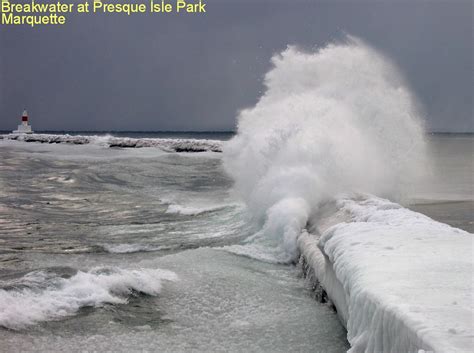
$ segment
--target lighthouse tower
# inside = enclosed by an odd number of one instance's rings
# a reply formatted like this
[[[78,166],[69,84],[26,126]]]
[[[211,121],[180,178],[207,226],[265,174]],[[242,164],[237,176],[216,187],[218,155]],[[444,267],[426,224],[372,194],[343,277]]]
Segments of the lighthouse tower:
[[[23,112],[21,120],[23,122],[18,126],[17,130],[15,130],[11,133],[25,134],[29,134],[33,133],[33,132],[30,125],[28,123],[28,114],[26,108]]]

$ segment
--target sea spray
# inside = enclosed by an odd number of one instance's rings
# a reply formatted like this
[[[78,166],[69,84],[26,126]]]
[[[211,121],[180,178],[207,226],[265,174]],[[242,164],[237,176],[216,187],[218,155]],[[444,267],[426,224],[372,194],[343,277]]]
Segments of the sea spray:
[[[265,76],[266,91],[254,107],[241,111],[238,117],[238,133],[224,148],[224,166],[235,181],[235,189],[248,206],[249,212],[262,225],[260,231],[247,240],[247,246],[233,247],[232,251],[272,261],[287,262],[294,260],[297,255],[296,240],[312,214],[317,211],[318,205],[340,193],[349,192],[364,192],[394,198],[407,191],[407,185],[420,176],[425,168],[425,150],[423,126],[414,98],[395,66],[382,55],[359,39],[349,35],[343,43],[331,44],[312,53],[303,52],[292,46],[272,58],[273,67]]]

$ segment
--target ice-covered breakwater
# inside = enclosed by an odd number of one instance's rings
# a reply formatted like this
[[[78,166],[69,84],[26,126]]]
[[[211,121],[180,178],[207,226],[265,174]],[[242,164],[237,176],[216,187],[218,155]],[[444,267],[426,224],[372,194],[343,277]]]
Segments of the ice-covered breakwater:
[[[222,152],[222,141],[214,140],[184,139],[169,139],[147,138],[133,139],[135,138],[125,138],[113,137],[108,140],[109,146],[112,147],[133,148],[150,147],[160,148],[165,151],[176,152]]]
[[[93,140],[93,136],[74,136],[66,134],[57,135],[55,134],[17,134],[13,133],[9,134],[0,135],[0,139],[9,140],[13,140],[27,142],[50,143],[50,144],[59,143],[78,144],[76,145],[89,144]]]
[[[369,196],[340,199],[340,194],[377,195],[395,199],[412,194],[412,186],[424,178],[431,165],[424,138],[423,122],[416,100],[399,71],[389,60],[359,39],[348,36],[347,40],[308,53],[292,46],[272,59],[273,68],[264,76],[266,89],[254,107],[240,111],[237,135],[224,145],[224,166],[235,181],[235,190],[246,204],[258,230],[241,245],[228,247],[229,251],[271,262],[290,263],[303,256],[305,268],[327,293],[347,329],[352,353],[400,353],[429,351],[444,352],[473,352],[473,253],[472,234],[445,225],[386,200]]]
[[[151,147],[158,148],[164,151],[171,152],[222,152],[222,141],[217,140],[199,139],[178,139],[156,138],[135,138],[104,136],[88,136],[61,134],[7,134],[5,135],[0,135],[0,139],[13,140],[28,142],[45,143],[54,144],[61,143],[81,145],[86,144],[96,144],[110,147],[129,148],[136,148]]]
[[[297,240],[306,274],[327,292],[348,332],[348,339],[352,347],[349,352],[383,353],[388,352],[471,352],[474,346],[473,329],[473,241],[472,234],[435,221],[426,216],[409,210],[383,199],[371,197],[358,199],[341,199],[330,207],[322,210],[313,223]]]

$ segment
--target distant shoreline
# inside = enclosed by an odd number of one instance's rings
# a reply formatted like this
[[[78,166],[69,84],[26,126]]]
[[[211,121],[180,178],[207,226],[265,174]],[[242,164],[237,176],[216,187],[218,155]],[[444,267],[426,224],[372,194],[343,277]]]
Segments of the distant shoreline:
[[[74,133],[79,133],[83,134],[85,133],[89,134],[94,133],[108,134],[113,133],[182,133],[205,134],[218,134],[222,133],[227,134],[235,134],[237,131],[216,130],[218,131],[204,131],[206,130],[198,131],[190,131],[184,130],[180,131],[168,130],[144,131],[140,130],[114,130],[110,131],[100,130],[35,130],[35,133],[40,134],[47,134],[45,133],[54,134],[52,133],[58,134],[65,133],[69,134]],[[7,134],[12,132],[12,130],[0,130],[0,134]]]
[[[114,131],[97,130],[35,130],[35,134],[88,134],[86,135],[95,134],[115,134],[113,133],[123,134],[127,133],[134,134],[227,134],[232,135],[237,133],[237,131],[228,131],[224,130],[212,131],[190,131],[184,130],[180,131],[168,130],[144,131],[140,130],[112,130]],[[431,131],[426,133],[426,135],[474,135],[474,132],[449,132]],[[8,134],[12,132],[12,130],[0,130],[0,134]]]

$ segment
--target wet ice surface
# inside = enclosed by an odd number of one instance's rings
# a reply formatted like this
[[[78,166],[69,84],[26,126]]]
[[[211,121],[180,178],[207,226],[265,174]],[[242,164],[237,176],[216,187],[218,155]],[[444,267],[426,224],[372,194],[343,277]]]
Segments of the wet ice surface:
[[[0,146],[0,306],[5,305],[0,311],[2,325],[16,330],[1,329],[0,351],[224,351],[286,351],[341,352],[348,349],[345,332],[331,309],[314,301],[308,286],[296,267],[268,264],[209,248],[237,243],[251,234],[242,207],[229,193],[231,182],[222,172],[219,153],[205,153],[199,156],[168,154],[153,149],[125,150],[86,146],[20,144],[14,141],[2,141]],[[161,271],[172,271],[178,279],[163,278]],[[31,317],[32,307],[36,313],[32,324],[23,319]]]

